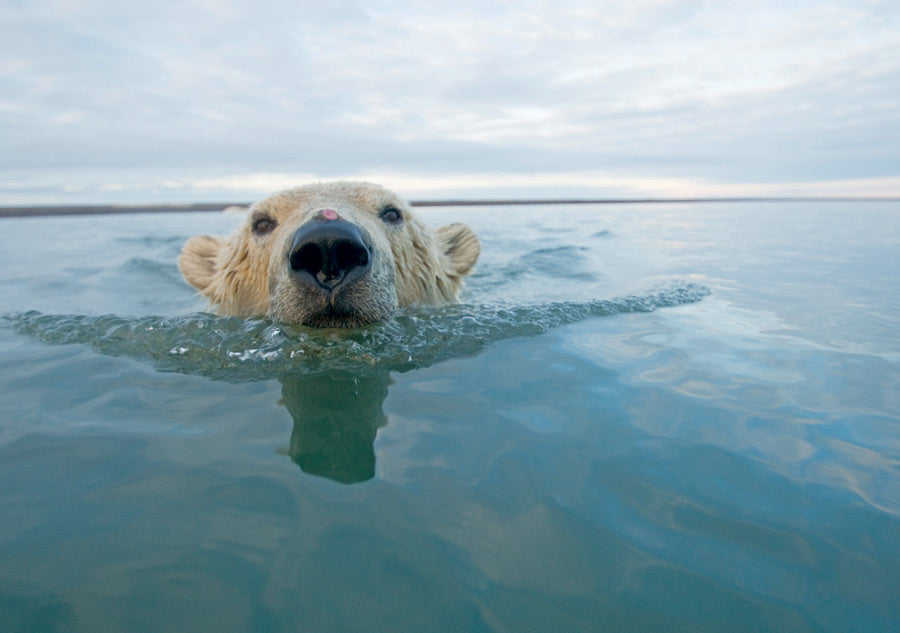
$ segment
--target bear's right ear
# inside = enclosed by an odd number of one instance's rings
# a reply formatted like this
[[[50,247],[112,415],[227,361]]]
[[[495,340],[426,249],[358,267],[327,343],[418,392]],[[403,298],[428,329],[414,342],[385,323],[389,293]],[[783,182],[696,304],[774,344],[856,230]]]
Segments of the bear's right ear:
[[[185,243],[178,261],[179,268],[186,281],[199,290],[205,293],[210,286],[217,271],[216,265],[219,252],[225,243],[224,239],[207,235],[199,235],[191,238]]]

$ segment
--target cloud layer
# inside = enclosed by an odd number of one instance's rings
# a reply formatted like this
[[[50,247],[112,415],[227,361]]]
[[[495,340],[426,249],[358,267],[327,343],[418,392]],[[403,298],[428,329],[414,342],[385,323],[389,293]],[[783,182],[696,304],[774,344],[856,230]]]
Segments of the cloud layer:
[[[662,182],[683,187],[755,191],[847,180],[878,196],[893,193],[900,171],[900,9],[895,2],[699,3],[682,0],[634,2],[415,3],[376,2],[246,2],[242,0],[185,0],[137,5],[108,0],[7,4],[0,12],[0,127],[6,151],[0,153],[0,194],[11,203],[27,199],[90,196],[192,197],[234,192],[252,194],[284,174],[318,178],[389,174],[415,189],[466,194],[468,177],[477,191],[530,192],[544,187],[620,195]]]

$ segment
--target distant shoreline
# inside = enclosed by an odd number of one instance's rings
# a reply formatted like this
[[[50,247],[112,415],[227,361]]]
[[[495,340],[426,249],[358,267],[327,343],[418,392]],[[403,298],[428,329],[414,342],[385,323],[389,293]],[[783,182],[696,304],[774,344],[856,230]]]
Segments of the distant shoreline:
[[[409,203],[415,207],[515,206],[562,205],[663,204],[775,202],[900,202],[900,197],[888,196],[847,196],[799,197],[782,196],[778,197],[708,197],[686,198],[585,198],[563,199],[489,199],[413,200]],[[0,206],[0,218],[119,214],[194,212],[221,212],[230,208],[245,208],[252,204],[247,202],[227,203],[160,204],[80,205]]]

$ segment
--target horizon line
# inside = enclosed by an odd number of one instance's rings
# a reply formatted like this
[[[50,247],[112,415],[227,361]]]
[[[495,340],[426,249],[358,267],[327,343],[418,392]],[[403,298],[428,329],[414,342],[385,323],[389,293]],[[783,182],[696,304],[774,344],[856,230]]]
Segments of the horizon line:
[[[712,197],[645,197],[623,198],[559,198],[537,199],[532,198],[417,200],[409,200],[411,207],[511,206],[567,205],[654,204],[717,203],[773,202],[900,202],[900,196],[736,196]],[[119,214],[193,212],[221,212],[233,207],[239,208],[251,206],[252,202],[203,202],[199,203],[159,203],[81,204],[71,205],[49,204],[0,206],[0,218]]]

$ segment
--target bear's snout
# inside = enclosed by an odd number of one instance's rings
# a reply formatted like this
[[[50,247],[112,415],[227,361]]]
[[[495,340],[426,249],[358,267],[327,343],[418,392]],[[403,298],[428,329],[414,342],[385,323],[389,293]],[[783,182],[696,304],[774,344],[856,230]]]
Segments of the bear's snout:
[[[369,272],[372,266],[372,252],[358,227],[352,223],[339,219],[323,221],[317,219],[306,223],[294,233],[288,256],[288,266],[293,277],[302,284],[329,297],[360,280]]]

